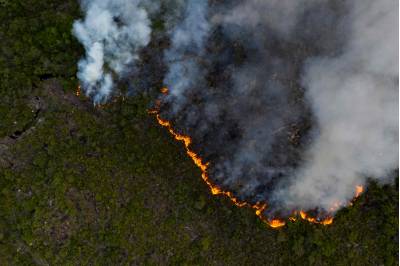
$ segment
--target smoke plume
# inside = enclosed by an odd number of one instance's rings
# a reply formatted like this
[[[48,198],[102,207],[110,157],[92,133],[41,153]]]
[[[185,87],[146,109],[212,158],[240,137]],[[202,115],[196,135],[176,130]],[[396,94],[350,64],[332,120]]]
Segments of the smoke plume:
[[[285,196],[285,202],[291,206],[299,205],[309,208],[320,206],[327,209],[336,201],[343,203],[348,202],[353,195],[355,185],[365,183],[365,177],[371,177],[380,180],[387,178],[390,170],[396,168],[398,163],[398,30],[396,26],[398,18],[396,2],[391,0],[376,1],[356,0],[349,4],[350,11],[347,24],[349,28],[348,38],[340,54],[332,57],[328,56],[309,59],[304,66],[303,85],[306,89],[306,94],[317,120],[319,132],[306,154],[306,162],[296,174],[290,185],[278,198]]]
[[[168,100],[175,102],[171,105],[175,113],[179,112],[181,105],[186,103],[186,95],[187,91],[194,87],[198,82],[204,82],[205,71],[198,62],[199,58],[205,55],[204,45],[209,32],[210,27],[207,18],[207,1],[189,0],[185,8],[183,21],[177,25],[171,33],[171,47],[165,53],[165,61],[169,63],[168,67],[168,71],[164,79],[164,83],[170,90],[170,95]]]
[[[230,191],[238,198],[251,203],[264,202],[269,205],[264,214],[272,217],[289,215],[295,210],[315,210],[322,215],[336,210],[331,206],[344,206],[353,198],[356,185],[365,185],[367,178],[389,183],[389,173],[398,166],[398,3],[394,0],[304,0],[190,1],[171,0],[162,4],[154,2],[157,10],[161,10],[166,31],[160,34],[169,40],[169,45],[163,52],[165,72],[163,83],[169,90],[168,95],[161,95],[160,116],[171,121],[177,131],[192,137],[192,148],[209,164],[208,173],[213,182],[224,190]],[[85,20],[75,23],[73,31],[86,48],[86,58],[80,61],[78,75],[88,94],[94,96],[95,101],[106,99],[111,91],[114,74],[121,75],[135,71],[131,67],[137,58],[139,49],[149,44],[151,30],[145,1],[91,1],[81,3],[86,15]]]
[[[148,44],[150,40],[151,31],[150,22],[147,11],[141,5],[141,0],[82,0],[81,3],[82,8],[85,13],[85,17],[83,21],[76,21],[73,26],[73,33],[83,45],[86,51],[86,57],[80,60],[78,64],[78,77],[87,95],[93,97],[95,103],[103,102],[108,99],[112,90],[114,77],[120,77],[130,71],[134,64],[139,59],[138,53],[140,49]]]

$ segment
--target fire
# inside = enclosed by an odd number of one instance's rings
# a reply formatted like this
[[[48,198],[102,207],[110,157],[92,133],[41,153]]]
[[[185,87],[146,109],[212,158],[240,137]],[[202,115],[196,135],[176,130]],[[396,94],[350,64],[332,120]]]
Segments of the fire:
[[[167,129],[171,135],[173,135],[176,140],[183,142],[187,155],[190,157],[197,167],[199,167],[202,173],[201,176],[203,180],[207,185],[213,195],[224,195],[228,197],[235,205],[239,207],[243,207],[247,206],[254,209],[257,216],[264,222],[274,228],[285,226],[285,222],[279,219],[268,220],[263,216],[262,212],[266,209],[267,205],[265,204],[259,203],[252,205],[246,202],[242,201],[235,197],[232,192],[228,191],[224,191],[219,187],[211,182],[207,173],[207,171],[209,164],[208,162],[203,162],[202,158],[196,153],[189,148],[192,143],[192,139],[188,136],[177,133],[173,128],[170,122],[161,118],[157,110],[152,110],[148,112],[156,115],[156,119],[159,124]]]
[[[75,93],[76,96],[80,96],[81,94],[81,87],[79,84],[78,86]]]
[[[302,219],[312,223],[320,224],[325,225],[329,225],[333,223],[333,216],[329,216],[326,218],[322,220],[318,220],[318,219],[314,217],[310,217],[305,211],[301,210],[300,210],[299,214]],[[360,196],[363,191],[363,186],[359,185],[357,185],[355,191],[355,195],[353,199],[353,200],[347,205],[352,206],[355,199],[356,199]],[[330,213],[333,213],[341,207],[346,205],[340,202],[334,202],[332,206],[332,207],[329,208]],[[289,217],[289,220],[294,221],[296,221],[296,218],[292,216],[293,217]]]
[[[274,228],[278,228],[283,226],[287,223],[280,219],[275,219],[269,220],[263,215],[263,211],[267,208],[267,204],[258,202],[253,205],[234,197],[233,193],[229,191],[224,191],[219,187],[210,181],[207,171],[209,164],[208,162],[203,162],[202,158],[189,147],[192,143],[192,139],[188,136],[176,132],[173,128],[170,122],[161,118],[156,107],[155,111],[150,109],[149,113],[156,115],[157,122],[168,130],[171,135],[173,135],[176,140],[183,142],[187,154],[201,171],[202,172],[201,176],[203,180],[207,185],[213,195],[226,195],[237,207],[250,207],[254,209],[257,216],[265,223]],[[329,225],[333,223],[333,216],[329,216],[321,220],[317,218],[309,216],[304,210],[299,210],[300,218],[311,223],[326,225]],[[341,206],[344,206],[339,202],[335,202],[330,210],[331,214]],[[359,197],[363,190],[363,186],[356,186],[355,198]],[[160,91],[165,94],[169,92],[167,88],[164,88]],[[290,216],[289,221],[295,221],[297,220],[295,216]],[[158,108],[159,102],[155,104]]]
[[[329,217],[325,219],[320,222],[321,224],[325,225],[329,225],[333,223],[333,217]]]
[[[203,159],[189,147],[192,143],[192,139],[188,136],[176,132],[169,121],[162,119],[159,114],[159,108],[161,104],[161,100],[157,100],[155,104],[156,108],[147,112],[156,116],[157,121],[161,126],[166,128],[175,139],[183,143],[187,154],[201,171],[202,172],[201,176],[203,180],[207,185],[213,195],[226,195],[237,207],[249,207],[255,210],[255,214],[265,223],[274,228],[278,228],[286,225],[285,221],[276,218],[272,219],[268,219],[262,214],[267,207],[266,203],[257,202],[256,204],[251,204],[245,201],[241,201],[233,195],[233,193],[229,191],[224,191],[219,187],[211,182],[207,172],[209,162],[203,162]],[[322,220],[309,216],[304,210],[300,210],[299,213],[302,219],[312,223],[328,225],[333,223],[333,216],[329,216]],[[354,198],[350,205],[352,205],[353,201],[360,196],[364,189],[362,185],[357,185]],[[337,202],[329,210],[333,212],[343,205]],[[295,211],[293,216],[287,218],[291,221],[296,222],[297,211]],[[81,86],[79,85],[75,93],[76,97],[81,95]],[[168,94],[169,90],[164,87],[159,91],[163,94]],[[99,105],[100,108],[107,105]]]
[[[356,188],[355,198],[358,198],[362,193],[364,189],[363,190],[363,186],[359,185],[357,185]]]
[[[160,92],[163,94],[168,94],[169,91],[168,88],[164,87],[162,88],[161,88]]]
[[[147,112],[150,114],[156,115],[157,122],[168,130],[171,135],[177,140],[183,142],[187,154],[201,171],[202,172],[201,176],[203,180],[207,185],[213,195],[226,195],[237,207],[249,207],[255,210],[255,214],[265,223],[274,228],[278,228],[284,226],[286,223],[282,220],[277,218],[268,220],[263,214],[264,210],[267,208],[267,204],[258,202],[253,205],[244,201],[240,201],[238,198],[234,197],[233,193],[229,191],[224,191],[219,187],[210,181],[207,171],[210,162],[203,162],[202,158],[189,147],[192,143],[192,139],[188,136],[176,132],[173,128],[170,122],[161,118],[158,111],[161,104],[160,99],[155,102],[156,108]],[[328,225],[333,223],[333,217],[329,216],[322,220],[309,216],[305,211],[301,210],[299,213],[302,219],[312,223]],[[361,195],[364,190],[363,186],[357,184],[354,199],[348,204],[352,205],[353,201]],[[332,213],[344,204],[336,201],[330,209]],[[297,220],[296,216],[298,212],[294,211],[294,216],[289,217],[288,219],[293,222]],[[81,95],[81,86],[79,85],[75,93],[76,97]],[[159,91],[163,94],[168,94],[168,88],[164,87]],[[100,108],[107,105],[98,105],[99,109]],[[126,100],[123,96],[122,101]]]
[[[268,224],[273,228],[277,228],[281,227],[285,225],[285,222],[279,219],[274,219],[268,222]]]
[[[350,201],[349,205],[352,206],[357,198],[360,197],[361,194],[363,193],[364,189],[362,185],[357,185],[356,187],[355,194],[354,198]]]
[[[302,210],[300,210],[300,217],[304,220],[306,220],[312,223],[320,224],[324,225],[328,225],[333,223],[333,217],[328,217],[322,220],[319,220],[313,217],[308,216],[307,213]]]

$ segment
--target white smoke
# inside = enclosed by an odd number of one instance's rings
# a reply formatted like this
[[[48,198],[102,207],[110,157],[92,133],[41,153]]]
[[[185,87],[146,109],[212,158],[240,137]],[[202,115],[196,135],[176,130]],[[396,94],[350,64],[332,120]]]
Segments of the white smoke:
[[[85,19],[74,22],[73,29],[73,33],[83,45],[86,51],[86,58],[81,59],[78,64],[78,75],[87,96],[93,96],[95,103],[106,101],[110,94],[112,89],[114,76],[120,77],[131,69],[130,68],[139,58],[138,53],[140,49],[148,44],[150,40],[151,30],[148,14],[142,5],[140,0],[84,0],[80,2],[85,15]],[[158,5],[149,5],[153,9],[157,9]]]
[[[335,201],[345,205],[354,195],[354,186],[364,185],[367,177],[385,181],[389,172],[398,166],[398,71],[398,2],[394,0],[353,0],[349,19],[350,34],[347,45],[341,55],[333,58],[326,57],[311,59],[305,66],[303,83],[307,90],[307,95],[319,124],[319,134],[308,152],[308,160],[304,168],[297,174],[289,188],[280,191],[280,198],[284,198],[289,206],[298,206],[306,209],[318,206],[328,210]]]
[[[204,55],[204,47],[210,28],[207,17],[208,6],[207,1],[189,0],[186,5],[186,9],[184,13],[184,17],[181,23],[177,24],[171,33],[171,47],[165,52],[165,61],[169,63],[168,67],[168,71],[164,79],[164,83],[170,90],[169,100],[175,101],[173,106],[174,112],[178,112],[180,105],[184,103],[185,99],[185,92],[196,86],[197,83],[203,81],[204,73],[197,61],[199,57]]]
[[[246,0],[235,6],[231,9],[225,9],[214,15],[212,19],[214,23],[235,24],[248,27],[256,28],[262,26],[266,26],[276,31],[283,36],[289,36],[296,24],[301,14],[307,9],[317,3],[318,4],[326,3],[329,0],[267,0],[269,1],[261,0]]]

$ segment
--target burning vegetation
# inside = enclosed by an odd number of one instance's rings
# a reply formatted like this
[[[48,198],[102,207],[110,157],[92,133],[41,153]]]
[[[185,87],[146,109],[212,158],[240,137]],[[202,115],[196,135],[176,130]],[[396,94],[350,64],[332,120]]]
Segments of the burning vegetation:
[[[397,56],[390,55],[393,34],[389,22],[382,30],[376,30],[376,21],[387,21],[398,4],[392,0],[392,9],[384,11],[389,1],[351,0],[307,1],[273,0],[207,1],[210,5],[207,20],[212,22],[203,52],[195,45],[185,58],[175,57],[173,52],[164,61],[164,50],[169,50],[175,25],[186,18],[185,7],[190,1],[126,0],[73,0],[11,1],[0,1],[2,48],[0,55],[0,134],[0,187],[0,265],[293,265],[398,265],[398,171],[389,172],[388,184],[383,183],[382,169],[389,169],[391,153],[375,147],[395,147],[390,132],[382,123],[392,121],[392,101],[398,97],[384,97],[388,84],[375,81],[387,70],[387,58],[397,60]],[[334,217],[334,226],[314,225],[302,219],[300,211],[288,213],[271,213],[275,203],[268,198],[268,193],[253,198],[240,191],[247,183],[238,181],[236,188],[217,174],[216,166],[224,162],[240,167],[244,160],[235,161],[228,155],[241,155],[236,159],[253,159],[243,151],[266,147],[261,129],[271,129],[271,135],[285,135],[293,145],[305,143],[303,122],[275,124],[276,118],[303,113],[303,109],[287,109],[281,97],[262,97],[272,86],[284,93],[291,82],[297,89],[288,98],[303,102],[302,91],[318,96],[314,88],[321,87],[335,94],[310,112],[321,126],[309,143],[326,144],[344,159],[328,157],[326,162],[337,162],[343,167],[331,167],[340,173],[337,178],[321,174],[320,185],[330,180],[339,188],[343,188],[343,177],[350,179],[348,169],[360,170],[354,159],[377,171],[368,172],[365,178],[346,183],[347,193],[327,202],[328,213],[348,204],[354,194],[364,196]],[[210,182],[219,187],[215,192],[222,196],[213,197],[211,188],[199,177],[203,172],[187,157],[183,139],[178,142],[153,116],[146,113],[159,93],[156,88],[164,87],[163,77],[169,69],[178,69],[177,81],[189,88],[179,102],[183,108],[176,113],[160,108],[159,118],[169,122],[175,133],[191,137],[189,149],[200,158]],[[364,116],[352,123],[341,118],[347,131],[338,131],[339,127],[323,128],[326,107],[332,107],[332,114],[354,117],[340,99],[347,99],[353,108],[368,106],[353,113]],[[301,73],[304,58],[314,54],[316,49],[323,61],[307,60],[313,66],[302,86],[290,73]],[[142,50],[129,35],[137,33],[135,27],[151,34],[151,44]],[[348,145],[342,146],[318,140],[319,133],[331,132],[329,140],[356,135]],[[357,18],[367,18],[368,32],[362,33],[353,25],[352,9],[361,5]],[[218,141],[223,132],[237,144],[249,144],[249,149],[228,150],[236,146]],[[313,208],[319,203],[292,209],[303,210],[307,217],[326,217]],[[85,30],[78,32],[82,38],[76,39],[70,28],[73,19],[81,21]],[[324,192],[339,192],[323,186],[315,187],[305,184],[324,200]],[[368,46],[368,57],[352,57],[345,47],[353,47],[359,56],[365,54],[364,44]],[[271,229],[258,218],[282,218],[268,222],[273,226],[287,225],[277,230]],[[77,89],[76,65],[81,56],[87,58],[78,68],[81,87]],[[345,2],[346,23],[335,23]],[[221,190],[231,194],[243,208],[237,208]],[[109,96],[107,75],[111,74],[115,85]],[[276,186],[260,186],[256,192],[272,192]],[[195,25],[194,35],[199,37],[196,16],[185,25]],[[179,86],[168,86],[170,95],[179,95]],[[248,128],[256,134],[240,138],[243,128]],[[339,25],[344,25],[344,33],[331,37]],[[331,48],[341,41],[349,43],[337,50]],[[192,79],[186,70],[194,68],[196,78]],[[265,47],[265,55],[251,52]],[[357,98],[348,82],[358,88]],[[266,151],[276,159],[283,154]],[[364,79],[354,78],[353,70],[357,71]],[[259,166],[255,161],[252,167],[243,168],[251,171]],[[377,105],[376,99],[384,99],[385,105]],[[380,128],[385,128],[384,138],[379,137]],[[263,121],[260,115],[275,114]],[[300,25],[291,32],[287,25]],[[288,43],[277,41],[283,34]],[[366,126],[368,130],[360,130],[358,122]],[[329,86],[336,81],[340,79],[337,88]],[[219,153],[213,153],[212,147],[220,147]],[[246,119],[253,124],[239,124]],[[92,100],[99,94],[95,107]],[[155,10],[161,1],[161,12]],[[381,34],[378,43],[374,33]],[[177,64],[187,58],[183,67]],[[355,152],[350,155],[343,147]],[[124,18],[118,18],[122,8]],[[291,148],[283,144],[284,152]],[[215,123],[218,118],[226,123]],[[265,46],[259,38],[265,38]]]
[[[267,209],[267,204],[258,202],[253,204],[240,200],[234,196],[232,192],[223,190],[218,186],[211,182],[207,172],[209,162],[203,162],[202,158],[190,148],[192,142],[191,137],[177,133],[173,128],[170,122],[161,118],[156,109],[148,112],[155,115],[157,121],[162,127],[166,128],[171,135],[178,141],[182,142],[185,147],[187,155],[192,159],[195,164],[202,172],[201,176],[203,180],[207,185],[213,195],[223,195],[228,197],[232,202],[232,203],[238,207],[249,207],[255,210],[255,214],[265,223],[274,228],[278,228],[283,226],[286,224],[284,220],[276,218],[270,219],[266,218],[263,213]],[[325,218],[321,219],[309,216],[305,211],[302,210],[298,211],[294,211],[294,215],[287,218],[291,221],[296,221],[296,217],[299,213],[300,218],[311,223],[326,225],[329,225],[333,223],[333,214],[328,214]],[[363,191],[363,187],[357,184],[354,199],[348,204],[351,205],[354,200],[360,196]],[[341,205],[335,203],[331,210],[332,212],[336,211]]]
[[[200,155],[191,149],[192,140],[190,136],[184,135],[177,132],[172,125],[170,121],[161,118],[159,112],[159,108],[161,104],[161,100],[157,100],[155,109],[149,110],[149,114],[155,115],[158,124],[167,129],[170,134],[174,137],[174,139],[183,143],[187,154],[201,171],[201,176],[203,180],[209,188],[212,195],[223,195],[229,198],[232,203],[238,207],[246,207],[254,209],[257,216],[266,224],[273,228],[278,228],[283,226],[287,223],[283,219],[277,218],[267,218],[264,214],[264,212],[267,208],[267,203],[259,202],[252,204],[248,202],[240,200],[230,191],[225,191],[211,181],[208,174],[207,170],[211,162],[204,162]],[[344,205],[336,202],[330,209],[331,213],[329,213],[323,218],[312,217],[303,210],[297,211],[298,210],[293,211],[293,215],[288,218],[291,221],[296,221],[297,217],[312,223],[325,225],[329,225],[333,223],[333,213],[340,207]],[[350,206],[354,200],[360,196],[363,191],[363,186],[357,184],[354,198],[349,204]],[[164,87],[159,91],[164,95],[168,94],[168,88]]]
[[[238,200],[233,194],[232,192],[223,190],[218,186],[212,183],[209,178],[207,171],[208,166],[210,162],[203,162],[202,158],[190,148],[192,141],[189,136],[182,135],[176,132],[173,128],[170,122],[161,118],[157,111],[150,111],[150,113],[155,114],[158,123],[169,131],[170,134],[178,141],[183,142],[187,154],[201,171],[202,172],[201,176],[203,180],[207,185],[213,195],[224,195],[228,197],[233,203],[235,205],[239,207],[250,207],[254,209],[257,216],[264,222],[274,228],[277,228],[285,225],[285,222],[279,219],[268,219],[264,217],[263,212],[266,208],[267,204],[257,203],[253,205],[246,202]]]
[[[131,96],[142,91],[157,98],[152,88],[164,86],[161,90],[163,97],[155,100],[156,110],[152,111],[158,123],[184,145],[188,155],[202,172],[202,177],[213,195],[226,195],[236,206],[252,208],[263,221],[274,227],[283,226],[286,218],[303,220],[324,225],[332,223],[335,212],[343,206],[351,205],[354,198],[361,194],[368,177],[384,182],[388,181],[387,174],[398,165],[398,131],[396,108],[398,104],[398,73],[391,59],[399,55],[394,45],[382,50],[389,41],[395,42],[396,27],[389,27],[397,18],[390,0],[377,2],[372,0],[338,1],[313,1],[301,0],[290,3],[283,1],[203,1],[191,0],[177,3],[174,9],[156,1],[151,6],[137,2],[91,0],[82,6],[86,17],[74,23],[73,32],[86,49],[86,56],[78,62],[78,75],[85,95],[90,96],[98,107],[104,107],[115,93],[113,89],[116,81],[122,80]],[[153,28],[152,19],[162,14],[160,31]],[[148,76],[153,77],[153,81],[143,82]],[[389,14],[380,19],[381,14]]]

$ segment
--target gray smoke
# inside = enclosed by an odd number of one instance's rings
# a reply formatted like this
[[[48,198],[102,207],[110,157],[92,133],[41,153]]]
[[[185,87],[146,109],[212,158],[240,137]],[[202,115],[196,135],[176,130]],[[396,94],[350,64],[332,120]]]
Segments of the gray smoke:
[[[165,61],[169,63],[167,73],[164,79],[164,84],[171,90],[167,100],[173,102],[172,107],[175,113],[179,112],[181,105],[186,104],[186,92],[195,86],[200,82],[204,82],[204,71],[198,62],[199,58],[205,54],[204,46],[210,29],[207,17],[208,7],[207,1],[189,0],[186,5],[182,22],[177,24],[170,33],[171,47],[165,53]]]
[[[350,28],[349,37],[341,55],[331,57],[321,57],[308,60],[304,67],[303,85],[307,90],[307,97],[317,118],[319,133],[314,142],[308,150],[306,163],[296,174],[289,187],[284,187],[285,201],[289,206],[300,206],[304,208],[322,207],[327,210],[335,202],[346,204],[353,197],[355,184],[364,185],[366,176],[383,181],[388,177],[389,171],[397,167],[398,161],[398,40],[398,2],[391,0],[376,1],[372,0],[351,1],[348,27]]]
[[[197,16],[190,28],[187,24],[189,15],[175,31],[183,41],[172,41],[172,47],[167,53],[174,55],[166,60],[170,68],[164,83],[171,89],[172,95],[168,96],[168,106],[162,114],[173,119],[181,131],[193,136],[195,147],[210,163],[210,173],[213,180],[225,189],[233,191],[239,197],[253,202],[264,201],[269,203],[271,215],[277,212],[284,215],[295,209],[329,211],[334,204],[346,205],[354,195],[356,185],[365,185],[367,177],[387,182],[388,172],[396,168],[398,161],[398,115],[396,110],[398,106],[397,29],[396,25],[397,13],[396,2],[391,0],[379,1],[268,1],[250,0],[216,4],[209,10],[210,24],[205,23],[203,13],[191,13]],[[202,37],[200,42],[195,43],[194,36]],[[207,44],[206,55],[203,47],[197,43]]]
[[[95,103],[106,101],[109,97],[113,87],[113,80],[127,73],[139,58],[138,53],[140,49],[148,44],[150,40],[151,29],[147,11],[143,7],[140,0],[82,0],[81,3],[82,8],[85,13],[85,17],[83,21],[76,21],[73,26],[73,33],[83,45],[86,51],[86,57],[80,60],[78,64],[78,77],[86,94],[93,97]],[[150,10],[157,9],[157,5],[147,5]]]
[[[255,28],[260,26],[264,27],[268,27],[275,30],[283,37],[290,37],[293,29],[304,12],[317,4],[325,4],[330,0],[299,0],[295,1],[291,0],[249,0],[245,1],[240,1],[240,3],[229,9],[221,8],[221,11],[213,16],[213,22],[215,23],[234,24],[247,27]]]
[[[163,37],[169,38],[169,47],[162,52],[166,71],[162,81],[169,89],[169,94],[162,96],[161,116],[172,121],[177,130],[192,137],[194,150],[208,162],[210,179],[223,189],[232,191],[238,198],[254,203],[259,201],[268,203],[267,216],[288,215],[294,210],[318,210],[322,215],[330,210],[333,204],[346,205],[354,195],[355,185],[365,185],[367,177],[389,183],[389,172],[398,166],[398,25],[398,3],[394,0],[299,0],[195,1],[171,0],[167,2],[149,1],[92,1],[82,2],[86,15],[85,20],[75,23],[73,31],[86,48],[87,57],[79,62],[79,77],[86,90],[97,102],[107,99],[111,91],[115,77],[131,73],[140,49],[149,43],[151,32],[148,14],[162,10],[165,31]],[[164,71],[164,67],[158,66],[154,70]]]

